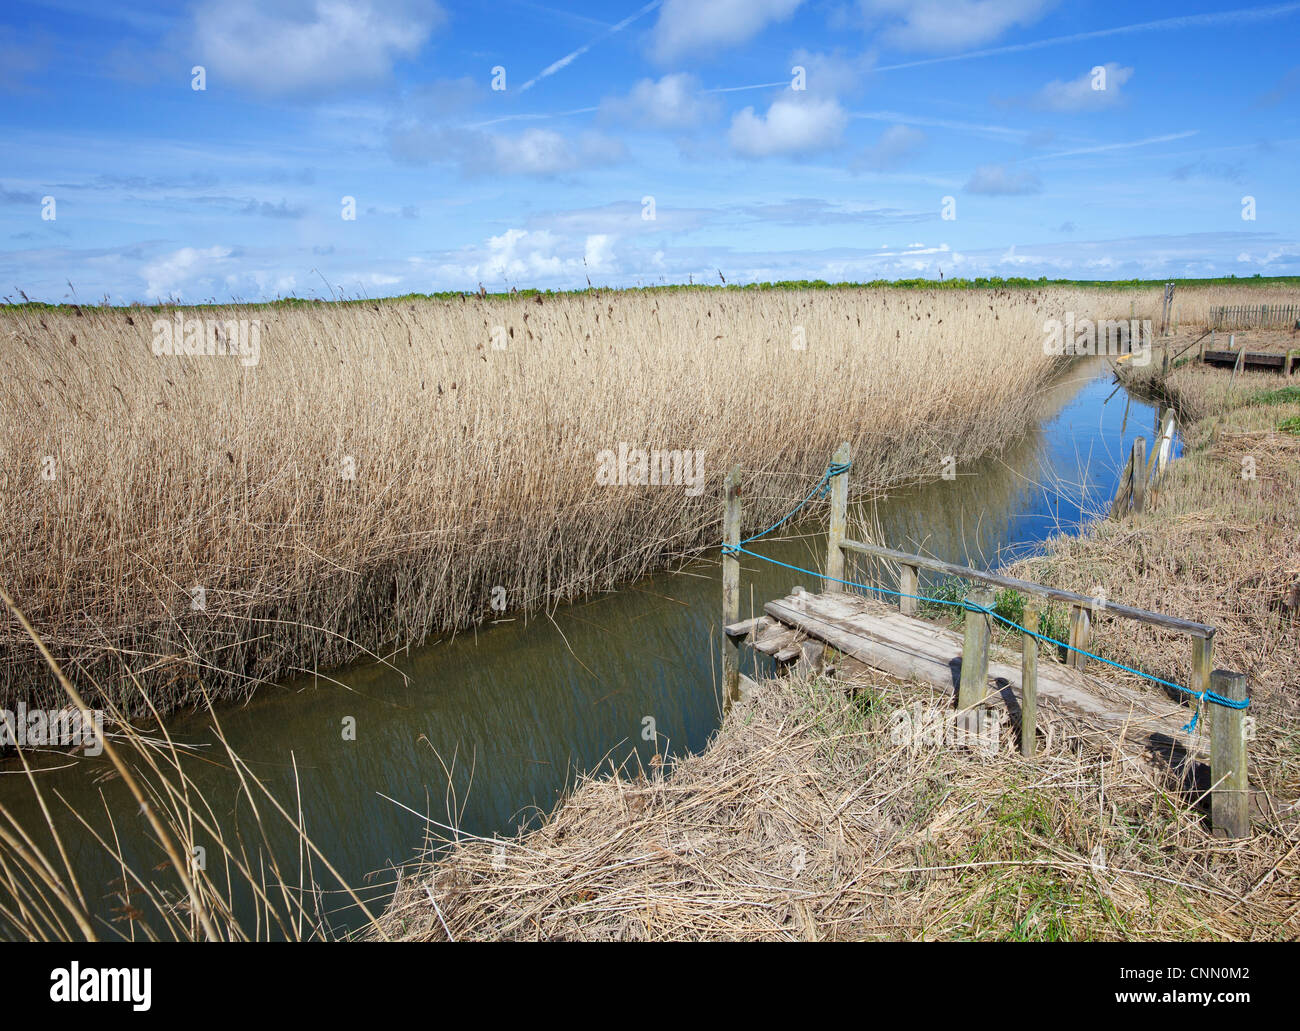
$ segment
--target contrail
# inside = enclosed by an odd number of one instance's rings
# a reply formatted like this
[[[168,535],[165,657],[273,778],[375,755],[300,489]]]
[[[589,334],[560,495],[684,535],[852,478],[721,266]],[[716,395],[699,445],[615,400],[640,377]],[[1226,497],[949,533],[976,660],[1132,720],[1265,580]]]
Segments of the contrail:
[[[1198,134],[1200,130],[1187,130],[1162,135],[1149,137],[1135,141],[1098,145],[1031,157],[1025,160],[1035,161],[1132,148],[1187,138]]]
[[[784,80],[780,82],[728,87],[715,87],[701,90],[700,92],[705,94],[735,92],[780,87],[786,87],[790,85],[790,80]]]
[[[523,113],[500,116],[479,122],[466,124],[461,128],[472,129],[478,129],[506,122],[525,120],[542,120],[565,117],[596,112],[600,109],[595,106],[587,107],[556,112],[530,113]]]
[[[884,111],[873,111],[851,112],[850,117],[885,122],[918,125],[935,128],[944,128],[1007,139],[1024,140],[1033,135],[1030,130],[1016,129],[997,125],[972,123],[921,116],[914,116],[888,110]]]
[[[1286,3],[1272,6],[1176,17],[1004,46],[877,67],[875,71],[891,71],[963,60],[1002,55],[1038,49],[1056,45],[1090,40],[1112,36],[1164,29],[1188,28],[1267,20],[1283,17],[1300,11],[1300,3]]]
[[[652,0],[638,11],[612,26],[603,33],[586,44],[549,65],[536,76],[528,81],[520,88],[520,92],[525,92],[541,80],[548,77],[561,70],[589,50],[598,42],[621,31],[638,19],[661,5],[662,0]]]

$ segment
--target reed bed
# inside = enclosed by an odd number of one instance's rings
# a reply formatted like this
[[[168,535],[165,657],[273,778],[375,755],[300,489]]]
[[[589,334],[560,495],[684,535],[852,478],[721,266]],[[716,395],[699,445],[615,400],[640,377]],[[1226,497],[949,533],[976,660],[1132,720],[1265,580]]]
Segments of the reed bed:
[[[1175,292],[1171,321],[1171,326],[1209,328],[1213,308],[1221,306],[1247,306],[1292,304],[1300,300],[1300,292],[1294,287],[1269,285],[1266,280],[1254,283],[1243,279],[1239,285],[1179,285]],[[1160,328],[1159,321],[1163,296],[1162,287],[1136,289],[1129,292],[1124,301],[1135,304],[1135,317],[1152,319],[1157,333]]]
[[[0,311],[0,577],[72,679],[135,715],[142,712],[137,680],[161,712],[200,697],[240,698],[265,681],[384,655],[496,615],[492,602],[522,613],[633,579],[719,539],[719,484],[730,465],[742,462],[753,488],[744,511],[755,527],[787,508],[841,438],[854,443],[855,483],[865,490],[939,476],[945,455],[960,462],[1007,447],[1033,418],[1035,396],[1057,363],[1042,352],[1043,322],[1069,311],[1097,320],[1157,309],[1159,291],[1046,288],[1026,291],[851,290],[586,293],[559,297],[434,299],[298,306],[182,309],[184,318],[261,320],[259,363],[221,356],[155,357],[153,320],[174,318],[177,309],[15,308]],[[700,454],[704,488],[599,485],[597,454],[620,446]],[[0,622],[0,704],[58,700],[30,642],[10,620]],[[1184,320],[1229,300],[1235,291],[1212,288],[1180,295]]]
[[[1023,759],[1004,715],[996,753],[898,740],[894,713],[919,703],[951,714],[951,698],[843,663],[840,677],[769,681],[733,710],[707,751],[662,768],[596,771],[539,826],[502,841],[443,834],[431,844],[425,863],[408,871],[381,923],[388,936],[413,940],[540,939],[618,940],[736,939],[1294,940],[1300,928],[1300,565],[1300,435],[1280,429],[1300,414],[1300,398],[1274,375],[1251,372],[1231,383],[1227,372],[1185,367],[1160,386],[1185,411],[1185,456],[1170,466],[1146,513],[1051,540],[1044,554],[1011,566],[1012,574],[1087,593],[1102,585],[1108,598],[1215,624],[1215,665],[1248,673],[1254,726],[1250,755],[1254,824],[1252,837],[1229,842],[1211,836],[1201,787],[1123,750],[1116,740],[1056,711],[1038,714],[1046,742],[1032,760]],[[1098,653],[1177,682],[1187,683],[1188,641],[1125,621],[1101,619],[1092,628]]]
[[[369,933],[383,937],[383,931],[361,894],[347,884],[308,835],[301,810],[280,801],[230,746],[214,713],[213,727],[220,749],[200,761],[224,764],[236,789],[235,808],[249,815],[241,822],[217,813],[187,772],[192,751],[171,739],[161,714],[142,698],[157,730],[146,735],[112,703],[107,716],[116,729],[101,740],[107,767],[98,778],[120,778],[136,802],[130,812],[114,812],[105,799],[103,814],[78,810],[56,790],[47,789],[22,748],[11,776],[24,776],[43,819],[23,822],[0,801],[0,939],[36,941],[162,941],[334,940],[337,936],[332,923],[337,897],[369,920]],[[83,711],[87,701],[58,665],[12,598],[0,587],[0,606],[33,644],[66,704]],[[121,873],[111,884],[82,884],[76,873],[80,856],[92,849],[102,849]]]
[[[944,455],[961,461],[1007,446],[1032,418],[1035,395],[1057,363],[1042,350],[1042,322],[1066,309],[1118,316],[1123,302],[1092,291],[948,292],[844,291],[748,293],[602,293],[521,299],[453,299],[287,307],[187,309],[185,318],[261,320],[259,363],[214,355],[154,356],[152,322],[173,317],[173,309],[17,308],[0,313],[0,442],[5,480],[0,497],[0,576],[56,659],[87,692],[139,715],[144,695],[162,712],[200,697],[241,697],[266,680],[384,654],[484,619],[494,599],[522,612],[622,583],[719,538],[719,483],[730,464],[741,461],[757,487],[745,508],[755,525],[787,507],[841,438],[855,444],[856,482],[865,486],[938,476]],[[620,445],[701,453],[704,477],[699,496],[682,486],[600,486],[597,454]],[[0,622],[0,702],[58,700],[31,644],[11,620]]]

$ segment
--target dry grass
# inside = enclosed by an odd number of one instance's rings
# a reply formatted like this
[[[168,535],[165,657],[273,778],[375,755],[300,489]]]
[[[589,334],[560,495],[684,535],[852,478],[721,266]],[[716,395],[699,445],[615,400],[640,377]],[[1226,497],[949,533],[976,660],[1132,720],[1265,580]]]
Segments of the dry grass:
[[[1042,322],[1068,308],[1097,318],[1124,315],[1130,294],[1048,290],[1022,293],[881,291],[593,294],[552,299],[423,301],[195,311],[204,318],[261,318],[261,365],[249,369],[226,357],[155,357],[150,349],[154,311],[142,309],[13,309],[0,314],[0,469],[0,577],[72,679],[132,712],[141,712],[137,680],[160,710],[198,698],[200,682],[213,697],[240,697],[262,681],[400,648],[482,619],[498,584],[510,608],[526,610],[624,582],[719,538],[718,485],[727,466],[741,461],[755,486],[745,511],[755,525],[784,509],[841,438],[852,440],[862,487],[938,475],[944,454],[964,460],[1003,446],[1023,431],[1054,361],[1042,355]],[[703,451],[706,490],[693,499],[680,487],[600,487],[594,455],[623,441],[635,446]],[[0,626],[0,704],[24,697],[34,705],[57,698],[25,636],[10,622]],[[508,333],[505,350],[493,349],[491,332],[499,324]],[[804,327],[806,351],[790,346],[795,326]],[[193,609],[193,588],[204,589],[206,610]],[[40,476],[49,455],[54,479]],[[340,475],[350,458],[356,479]]]
[[[1216,842],[1188,798],[1171,792],[1167,778],[1125,753],[1104,754],[1074,738],[1074,725],[1047,719],[1048,745],[1033,761],[1020,758],[1008,731],[997,754],[894,743],[890,714],[925,697],[925,689],[870,674],[833,681],[774,680],[737,708],[708,750],[675,763],[669,776],[616,773],[586,779],[540,829],[511,840],[460,839],[423,867],[409,871],[381,922],[388,936],[401,940],[958,939],[1068,940],[1290,938],[1297,932],[1295,841],[1277,824],[1242,842]]]
[[[537,829],[503,843],[461,838],[412,871],[381,923],[397,938],[735,939],[934,938],[1060,939],[1294,939],[1300,931],[1300,467],[1300,439],[1275,428],[1300,411],[1300,402],[1265,398],[1279,377],[1248,373],[1229,390],[1227,372],[1183,368],[1163,388],[1201,420],[1184,427],[1188,454],[1171,466],[1148,513],[1050,541],[1046,555],[1013,566],[1015,574],[1088,594],[1101,582],[1108,598],[1215,624],[1215,665],[1249,673],[1255,731],[1249,776],[1257,792],[1253,837],[1232,843],[1211,837],[1201,799],[1156,766],[1099,746],[1097,735],[1059,714],[1047,714],[1048,745],[1033,761],[1020,758],[1008,732],[996,757],[959,748],[914,748],[894,742],[889,715],[930,692],[868,672],[844,680],[776,681],[733,711],[707,751],[674,764],[671,774],[591,776]],[[1125,621],[1101,619],[1093,629],[1099,653],[1186,684],[1188,641]],[[1255,477],[1243,477],[1244,458],[1253,459]],[[951,699],[928,700],[946,711]]]

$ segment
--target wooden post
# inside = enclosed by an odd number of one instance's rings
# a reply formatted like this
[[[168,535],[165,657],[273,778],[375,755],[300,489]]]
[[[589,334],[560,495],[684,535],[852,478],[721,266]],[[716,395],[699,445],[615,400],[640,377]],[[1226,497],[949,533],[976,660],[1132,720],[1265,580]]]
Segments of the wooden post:
[[[1117,489],[1111,508],[1110,517],[1115,520],[1126,513],[1128,504],[1131,497],[1133,458],[1131,454],[1118,481]]]
[[[848,475],[847,470],[832,477],[830,481],[831,511],[824,588],[826,593],[844,592],[844,585],[835,581],[844,579],[844,557],[841,545],[846,536],[847,523]],[[832,458],[832,463],[846,465],[851,461],[850,443],[844,442],[836,450]]]
[[[988,667],[991,620],[985,612],[967,609],[966,613],[958,704],[958,710],[967,710],[978,704],[988,694]],[[988,608],[992,607],[994,600],[994,591],[985,587],[976,587],[970,591],[966,599],[970,603]]]
[[[1021,708],[1021,755],[1032,758],[1036,751],[1037,674],[1038,640],[1029,633],[1022,633],[1022,685]],[[1039,612],[1036,604],[1027,599],[1023,612],[1023,627],[1033,631],[1038,631]]]
[[[1073,649],[1088,649],[1090,639],[1091,613],[1089,608],[1082,605],[1072,605],[1069,636],[1069,643]],[[1076,651],[1072,650],[1067,653],[1066,665],[1076,668],[1082,672],[1087,668],[1088,658]]]
[[[1172,447],[1177,421],[1176,413],[1173,407],[1166,408],[1162,429],[1159,457],[1157,464],[1157,475],[1161,475],[1171,458],[1172,454]]]
[[[1145,438],[1139,437],[1134,440],[1132,447],[1132,508],[1135,513],[1141,513],[1145,511],[1146,447]]]
[[[1209,689],[1212,670],[1213,637],[1193,637],[1192,642],[1192,649],[1189,688],[1199,694]],[[1209,734],[1212,723],[1212,714],[1210,710],[1215,706],[1204,706],[1201,714],[1202,733]]]
[[[1213,833],[1217,836],[1235,838],[1248,837],[1250,832],[1249,789],[1247,773],[1245,710],[1216,705],[1217,710],[1213,721],[1211,736],[1211,818]],[[1239,702],[1246,700],[1246,675],[1223,670],[1214,670],[1211,676],[1211,690],[1227,699]]]
[[[900,566],[899,579],[899,605],[900,613],[904,615],[915,615],[918,609],[918,602],[915,596],[919,594],[919,572],[917,566],[904,564]]]
[[[726,546],[735,547],[739,545],[741,533],[741,470],[738,464],[732,468],[725,481],[725,490],[723,540]],[[726,627],[739,621],[740,610],[739,555],[723,553],[722,564],[723,608],[722,626]],[[724,711],[729,709],[733,702],[739,699],[739,658],[740,638],[732,639],[724,631]]]
[[[1174,409],[1170,406],[1164,412],[1152,450],[1148,465],[1151,474],[1148,479],[1150,484],[1150,500],[1153,508],[1156,502],[1161,480],[1172,452],[1172,444],[1176,419]]]

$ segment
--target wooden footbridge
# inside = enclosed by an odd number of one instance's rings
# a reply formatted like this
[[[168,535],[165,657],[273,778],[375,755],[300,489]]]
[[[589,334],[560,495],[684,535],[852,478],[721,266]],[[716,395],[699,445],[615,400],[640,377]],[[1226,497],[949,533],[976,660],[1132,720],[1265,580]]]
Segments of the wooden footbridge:
[[[1232,369],[1234,378],[1237,373],[1245,369],[1273,370],[1289,378],[1300,368],[1300,349],[1294,348],[1284,351],[1269,351],[1249,350],[1236,344],[1236,334],[1229,334],[1228,348],[1216,347],[1216,329],[1210,328],[1195,342],[1200,344],[1200,360],[1203,364]]]
[[[820,594],[796,586],[789,595],[766,602],[762,614],[741,621],[739,607],[740,555],[774,562],[744,547],[764,534],[741,540],[741,474],[737,466],[726,480],[723,561],[724,672],[727,706],[741,697],[741,686],[760,689],[739,674],[739,649],[743,643],[774,658],[780,667],[824,671],[835,652],[905,681],[921,682],[953,696],[955,718],[995,704],[1004,706],[1019,724],[1021,753],[1031,759],[1037,750],[1039,708],[1070,717],[1085,729],[1129,751],[1160,758],[1187,776],[1208,762],[1212,821],[1216,834],[1239,838],[1250,833],[1245,709],[1248,704],[1245,675],[1211,669],[1215,627],[847,538],[849,444],[842,444],[822,480],[831,498],[830,533]],[[1089,651],[1091,628],[1098,618],[1122,618],[1184,635],[1190,642],[1192,680],[1186,688],[1141,673],[1164,690],[1143,690],[1111,682],[1095,674],[1109,662]],[[962,578],[976,585],[959,606],[966,611],[963,634],[917,618],[921,570]],[[898,568],[896,588],[851,583],[844,576],[846,554],[867,556]],[[1057,642],[1038,632],[1040,611],[1051,602],[1070,607],[1069,641]],[[994,588],[1015,590],[1025,599],[1023,626],[994,613]],[[999,621],[1019,633],[1019,654],[993,645],[992,626]],[[1204,718],[1187,721],[1192,712],[1179,700],[1181,693],[1204,703]],[[1044,646],[1066,653],[1066,663],[1038,663]],[[896,604],[845,591],[849,586],[894,599]]]

